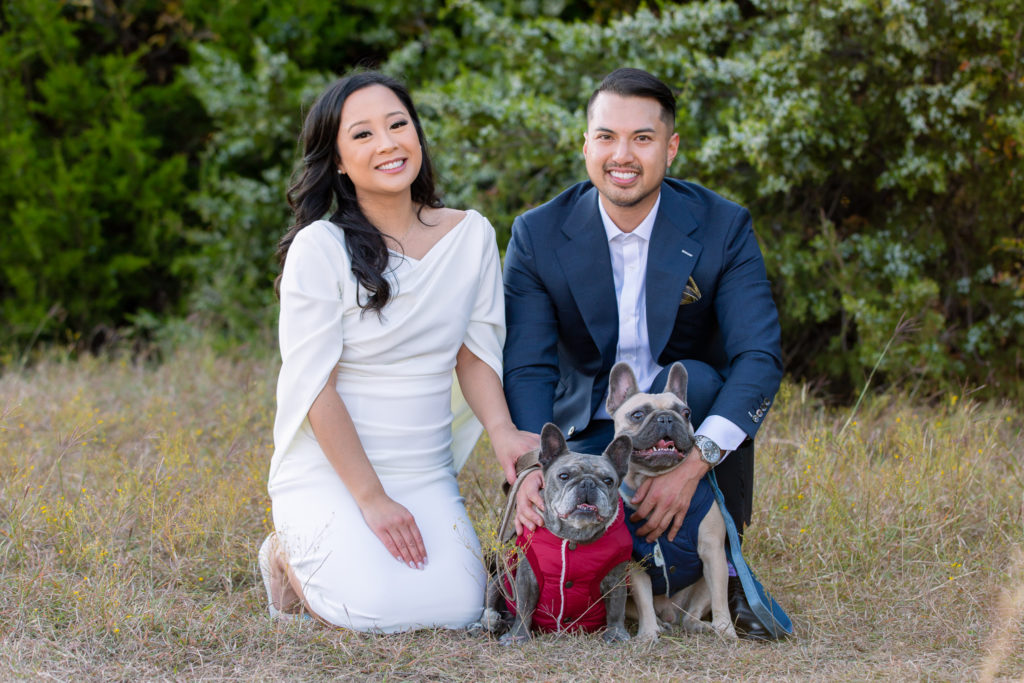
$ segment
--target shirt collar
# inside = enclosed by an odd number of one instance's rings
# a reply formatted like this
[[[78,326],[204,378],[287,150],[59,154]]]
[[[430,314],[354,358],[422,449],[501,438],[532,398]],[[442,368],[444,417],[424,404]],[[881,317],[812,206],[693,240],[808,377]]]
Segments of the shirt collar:
[[[599,211],[608,241],[612,241],[616,237],[632,234],[644,240],[649,242],[650,240],[661,199],[659,190],[659,194],[651,210],[635,229],[630,233],[626,233],[619,229],[607,213],[599,195],[598,200]]]

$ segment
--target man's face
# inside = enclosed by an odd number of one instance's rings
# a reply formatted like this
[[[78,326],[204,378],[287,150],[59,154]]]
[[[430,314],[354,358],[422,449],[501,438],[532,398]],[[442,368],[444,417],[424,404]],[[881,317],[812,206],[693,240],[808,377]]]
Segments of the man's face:
[[[646,212],[652,207],[667,169],[678,151],[678,136],[661,117],[662,109],[656,100],[644,97],[626,97],[602,91],[592,103],[583,149],[588,175],[606,201],[614,206]]]

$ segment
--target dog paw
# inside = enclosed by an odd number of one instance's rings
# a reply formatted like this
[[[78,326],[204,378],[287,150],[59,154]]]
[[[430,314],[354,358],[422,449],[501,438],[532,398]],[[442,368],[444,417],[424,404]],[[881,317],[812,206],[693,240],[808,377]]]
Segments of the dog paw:
[[[499,644],[506,646],[518,645],[527,642],[529,636],[523,635],[517,635],[510,632],[504,634],[499,640]]]
[[[652,628],[643,628],[638,631],[636,638],[641,641],[650,643],[656,641],[662,628],[656,627]]]
[[[503,624],[503,620],[500,613],[498,611],[491,608],[486,608],[478,624],[481,628],[491,633],[501,630]]]
[[[726,621],[724,624],[712,624],[712,628],[719,636],[733,640],[738,639],[734,626],[731,622]]]
[[[621,642],[626,642],[630,640],[630,636],[623,626],[615,626],[606,629],[602,636],[603,640],[608,643]]]

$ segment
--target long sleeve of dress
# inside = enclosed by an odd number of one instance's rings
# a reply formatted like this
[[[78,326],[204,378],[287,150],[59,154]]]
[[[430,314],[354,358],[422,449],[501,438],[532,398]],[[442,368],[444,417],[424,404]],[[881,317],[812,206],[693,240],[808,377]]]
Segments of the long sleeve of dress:
[[[327,231],[331,229],[322,223],[314,223],[300,231],[290,247],[282,273],[280,297],[279,341],[282,360],[277,389],[277,415],[274,428],[275,456],[271,466],[272,473],[279,464],[280,454],[286,452],[341,355],[344,341],[342,321],[343,309],[342,294],[349,260],[343,245]]]
[[[482,261],[476,299],[466,331],[465,342],[468,349],[491,367],[500,379],[502,375],[502,348],[505,336],[505,314],[499,256],[493,228],[486,222],[487,229],[480,257]]]
[[[493,227],[485,220],[486,228],[480,254],[481,266],[475,301],[467,327],[464,343],[471,352],[490,366],[501,381],[502,375],[502,350],[505,334],[504,301],[499,256]],[[482,426],[473,415],[458,386],[457,379],[453,377],[452,406],[452,447],[455,470],[459,471],[466,462],[482,432]]]

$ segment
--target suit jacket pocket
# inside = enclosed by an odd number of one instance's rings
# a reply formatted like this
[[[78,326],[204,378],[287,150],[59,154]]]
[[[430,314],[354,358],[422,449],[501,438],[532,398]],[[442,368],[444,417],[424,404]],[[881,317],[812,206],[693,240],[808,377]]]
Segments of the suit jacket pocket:
[[[683,306],[698,302],[701,298],[701,292],[692,276],[690,276],[684,291],[679,305]]]

